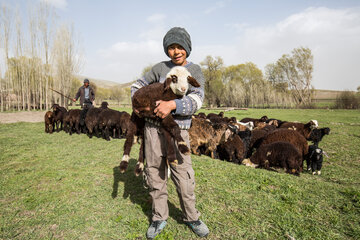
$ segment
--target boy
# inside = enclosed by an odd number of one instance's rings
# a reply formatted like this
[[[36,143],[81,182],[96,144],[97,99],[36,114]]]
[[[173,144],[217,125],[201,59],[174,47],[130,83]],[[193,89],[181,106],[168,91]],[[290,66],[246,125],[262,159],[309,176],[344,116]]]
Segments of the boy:
[[[182,66],[186,67],[193,77],[200,83],[201,87],[197,88],[191,87],[188,92],[183,98],[169,101],[158,101],[155,111],[156,115],[161,118],[165,118],[169,114],[173,114],[175,120],[181,128],[181,135],[189,147],[189,137],[187,129],[190,129],[192,115],[201,107],[204,96],[204,77],[199,66],[186,60],[191,51],[191,41],[190,36],[184,28],[174,27],[168,31],[164,37],[163,42],[164,51],[171,60],[158,63],[142,78],[136,81],[131,87],[131,95],[133,96],[137,89],[155,82],[164,82],[166,74],[175,66]],[[150,190],[150,195],[152,198],[152,221],[147,231],[147,238],[152,239],[156,237],[164,228],[169,214],[167,202],[168,197],[167,192],[167,179],[166,150],[167,148],[165,140],[159,129],[158,124],[153,122],[146,122],[144,132],[146,168],[145,169],[146,180]],[[199,218],[200,214],[195,207],[195,184],[194,173],[190,156],[181,154],[177,148],[176,152],[179,163],[176,167],[170,167],[171,177],[176,187],[184,217],[185,222],[198,236],[203,237],[207,236],[209,232],[207,227]]]

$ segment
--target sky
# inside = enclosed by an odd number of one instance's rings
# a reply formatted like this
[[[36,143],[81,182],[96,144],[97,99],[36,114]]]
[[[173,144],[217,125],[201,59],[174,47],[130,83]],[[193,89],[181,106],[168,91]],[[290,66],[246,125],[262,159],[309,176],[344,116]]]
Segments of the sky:
[[[60,21],[73,23],[76,34],[79,40],[84,59],[84,63],[80,75],[122,83],[129,82],[139,78],[143,69],[148,66],[168,59],[163,50],[162,41],[163,37],[169,29],[176,26],[185,28],[191,36],[193,50],[187,60],[198,64],[209,55],[214,57],[219,56],[223,59],[226,67],[253,61],[262,71],[267,64],[274,63],[284,54],[290,54],[294,48],[303,47],[310,48],[314,57],[314,68],[312,85],[317,89],[338,90],[356,90],[360,83],[360,0],[304,0],[300,1],[276,0],[267,0],[245,1],[240,0],[208,1],[203,0],[195,1],[169,1],[75,0],[5,0],[11,5],[16,4],[25,9],[30,4],[45,1],[55,7]]]

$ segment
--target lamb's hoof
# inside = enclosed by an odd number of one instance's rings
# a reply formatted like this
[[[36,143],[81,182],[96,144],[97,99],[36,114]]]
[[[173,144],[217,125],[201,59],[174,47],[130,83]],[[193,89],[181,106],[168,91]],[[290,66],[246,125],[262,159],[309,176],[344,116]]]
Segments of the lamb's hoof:
[[[190,151],[185,142],[179,142],[178,145],[179,150],[182,154],[189,155],[190,155]]]
[[[178,164],[178,160],[176,159],[174,160],[170,162],[169,162],[172,167],[176,167]]]
[[[311,168],[307,168],[307,171],[311,171]]]
[[[120,167],[120,172],[123,173],[125,172],[128,166],[129,159],[129,155],[124,155],[120,164],[119,169]]]
[[[316,172],[312,172],[312,175],[316,175]]]
[[[320,175],[321,175],[321,171],[318,171],[317,174]]]
[[[120,169],[120,173],[124,173],[126,170],[128,166],[128,162],[122,161],[121,162],[119,167]]]
[[[143,173],[144,168],[144,164],[140,162],[139,161],[136,165],[135,169],[135,173],[136,177],[137,177]]]

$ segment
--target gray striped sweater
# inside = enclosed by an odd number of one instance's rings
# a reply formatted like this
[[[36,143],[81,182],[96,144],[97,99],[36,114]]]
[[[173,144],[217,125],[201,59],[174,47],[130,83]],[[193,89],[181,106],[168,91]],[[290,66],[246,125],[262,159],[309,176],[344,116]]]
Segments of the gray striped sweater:
[[[176,105],[176,110],[172,112],[174,119],[177,123],[181,129],[189,129],[191,125],[191,118],[194,113],[201,108],[203,102],[204,96],[204,77],[201,70],[200,66],[189,61],[185,66],[192,76],[198,81],[201,86],[197,88],[192,86],[190,86],[188,91],[186,95],[179,99],[175,99]],[[163,61],[153,66],[151,70],[145,74],[142,78],[138,79],[135,83],[131,85],[131,98],[135,92],[142,87],[150,84],[156,82],[164,82],[167,74],[171,68],[177,66],[170,61]]]

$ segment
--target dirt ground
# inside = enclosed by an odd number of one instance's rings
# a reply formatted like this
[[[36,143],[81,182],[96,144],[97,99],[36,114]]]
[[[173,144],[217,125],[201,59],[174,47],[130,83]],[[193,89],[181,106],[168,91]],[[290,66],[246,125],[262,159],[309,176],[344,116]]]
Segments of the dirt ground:
[[[34,111],[30,112],[24,112],[4,113],[0,113],[0,123],[7,123],[26,122],[43,122],[44,120],[45,111]]]

